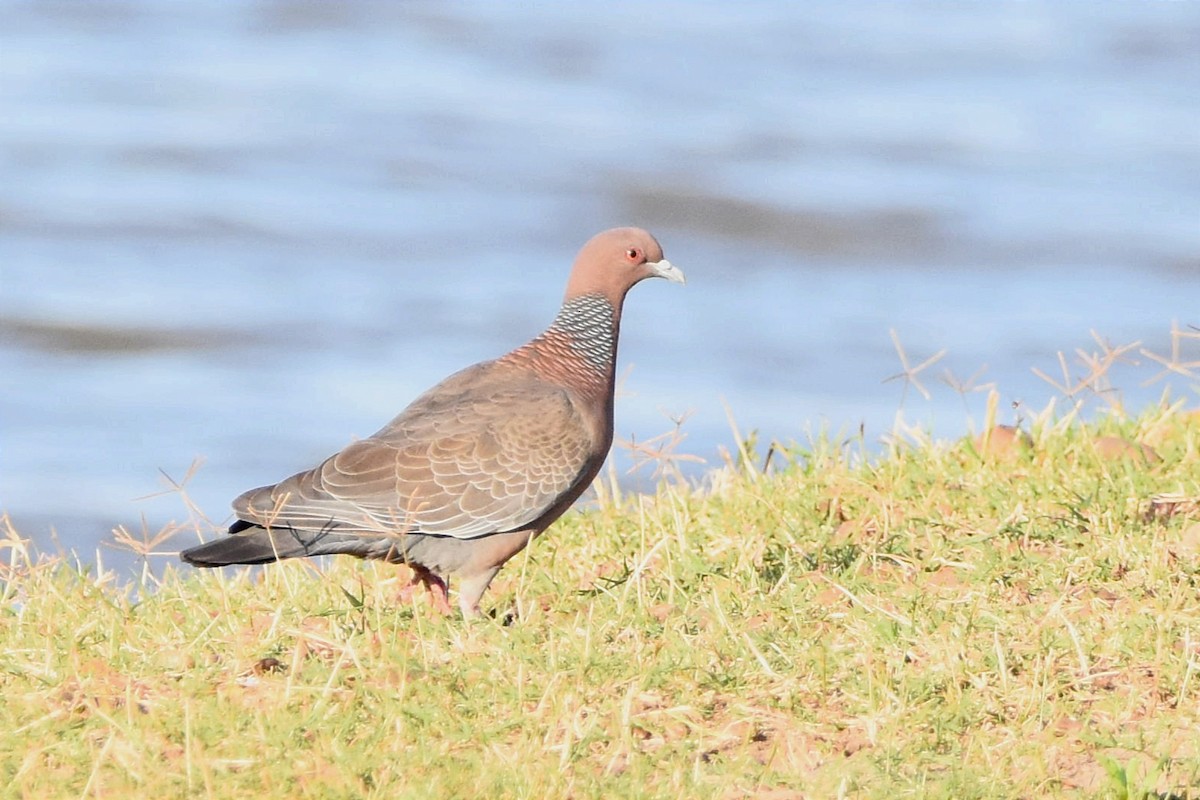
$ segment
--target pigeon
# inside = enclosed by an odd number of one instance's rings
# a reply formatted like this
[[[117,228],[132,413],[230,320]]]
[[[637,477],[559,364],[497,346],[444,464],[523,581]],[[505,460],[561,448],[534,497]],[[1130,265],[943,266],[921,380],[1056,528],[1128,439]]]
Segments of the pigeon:
[[[315,467],[272,485],[249,490],[232,501],[236,519],[223,537],[180,552],[183,561],[201,567],[267,563],[289,558],[342,554],[406,564],[413,570],[413,590],[423,584],[439,611],[452,613],[448,600],[451,577],[457,582],[458,604],[464,617],[479,616],[481,597],[502,566],[557,520],[591,484],[607,455],[613,439],[614,378],[620,320],[626,292],[645,278],[659,277],[683,285],[684,273],[665,259],[657,239],[643,229],[629,227],[606,230],[588,241],[578,254],[568,280],[563,304],[551,324],[532,340],[505,355],[463,369],[429,389],[377,433],[350,444]]]

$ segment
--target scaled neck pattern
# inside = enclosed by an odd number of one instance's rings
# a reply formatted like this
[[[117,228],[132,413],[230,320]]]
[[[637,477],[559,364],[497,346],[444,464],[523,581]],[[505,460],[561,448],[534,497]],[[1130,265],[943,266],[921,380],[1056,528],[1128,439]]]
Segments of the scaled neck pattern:
[[[603,295],[596,293],[578,296],[565,301],[551,325],[531,342],[510,354],[505,360],[526,364],[544,378],[577,388],[595,396],[602,396],[611,391],[618,336],[618,313],[610,301]]]
[[[614,364],[617,333],[614,310],[608,299],[598,294],[589,294],[573,298],[565,302],[546,333],[564,335],[571,348],[592,367],[598,371],[606,371]]]

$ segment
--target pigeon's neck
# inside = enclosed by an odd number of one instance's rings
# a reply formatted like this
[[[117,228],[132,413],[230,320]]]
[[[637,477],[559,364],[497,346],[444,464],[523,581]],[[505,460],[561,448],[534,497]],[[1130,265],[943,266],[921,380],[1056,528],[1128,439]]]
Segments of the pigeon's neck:
[[[607,298],[598,294],[589,294],[567,300],[543,336],[562,338],[568,343],[574,355],[596,370],[602,372],[610,370],[615,362],[618,331],[618,312]]]
[[[572,297],[566,300],[551,325],[531,342],[511,354],[514,359],[523,362],[548,379],[575,386],[590,394],[611,393],[618,339],[620,311],[605,295],[595,293]]]

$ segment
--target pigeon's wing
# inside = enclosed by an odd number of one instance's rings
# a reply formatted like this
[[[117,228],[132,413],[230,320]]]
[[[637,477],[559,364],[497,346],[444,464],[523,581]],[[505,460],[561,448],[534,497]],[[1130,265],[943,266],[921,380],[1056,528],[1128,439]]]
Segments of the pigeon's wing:
[[[271,486],[248,491],[233,502],[239,518],[254,524],[308,531],[330,530],[381,533],[414,532],[463,538],[521,529],[582,491],[581,482],[589,479],[607,451],[607,442],[599,443],[568,391],[537,380],[493,380],[486,369],[459,373],[421,397],[385,428],[369,438],[351,444],[316,467]]]

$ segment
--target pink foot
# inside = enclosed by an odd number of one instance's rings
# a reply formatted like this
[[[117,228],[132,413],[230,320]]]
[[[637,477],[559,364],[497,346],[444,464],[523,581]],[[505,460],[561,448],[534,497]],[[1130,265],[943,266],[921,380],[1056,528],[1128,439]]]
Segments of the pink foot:
[[[410,602],[418,586],[424,586],[428,592],[434,609],[444,616],[454,614],[447,597],[449,589],[446,581],[426,569],[417,566],[409,565],[413,572],[412,581],[400,591],[398,599],[402,602]]]
[[[434,607],[442,616],[451,616],[454,612],[449,603],[448,598],[449,587],[446,581],[431,573],[427,573],[421,580],[428,591]]]

